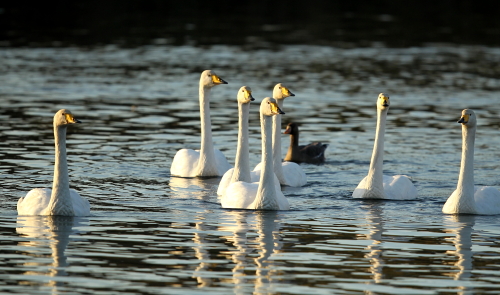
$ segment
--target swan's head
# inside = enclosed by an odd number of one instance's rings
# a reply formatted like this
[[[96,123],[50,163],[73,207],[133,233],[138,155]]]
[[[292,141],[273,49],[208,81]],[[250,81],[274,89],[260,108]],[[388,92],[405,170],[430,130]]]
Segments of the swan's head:
[[[290,134],[297,135],[299,131],[299,129],[297,124],[292,122],[288,124],[286,130],[285,129],[284,134]]]
[[[469,127],[475,127],[476,125],[476,116],[473,110],[469,109],[465,109],[462,111],[462,115],[461,117],[457,122],[462,124],[462,126]]]
[[[251,88],[246,86],[242,86],[238,92],[237,99],[239,103],[245,104],[255,100],[252,95],[252,93]]]
[[[388,109],[390,105],[389,96],[389,95],[382,93],[380,93],[378,97],[377,104],[377,108],[383,110],[384,110]]]
[[[260,109],[260,113],[265,116],[272,116],[280,114],[285,114],[279,107],[275,98],[265,97],[261,103]]]
[[[202,72],[200,79],[200,85],[204,86],[205,87],[213,87],[217,85],[224,84],[228,84],[228,83],[219,77],[214,71],[210,70],[206,70]]]
[[[69,110],[65,109],[61,109],[54,115],[54,119],[53,120],[54,126],[65,126],[70,124],[81,123],[81,121],[77,120]]]
[[[273,90],[273,97],[276,99],[283,99],[290,96],[295,96],[288,88],[281,83],[277,83],[279,84],[276,84]]]

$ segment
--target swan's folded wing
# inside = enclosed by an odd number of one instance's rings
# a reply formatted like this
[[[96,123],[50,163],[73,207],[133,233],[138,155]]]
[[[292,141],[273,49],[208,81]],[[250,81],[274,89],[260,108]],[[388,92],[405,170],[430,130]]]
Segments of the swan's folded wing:
[[[500,191],[494,187],[488,186],[484,186],[482,187],[475,187],[475,193],[474,197],[476,205],[476,209],[478,214],[483,214],[487,215],[500,214]]]
[[[278,203],[280,211],[281,210],[290,210],[290,207],[288,199],[285,197],[281,190],[280,190],[276,192],[277,196]]]
[[[191,149],[180,149],[176,154],[172,162],[170,171],[172,176],[189,177],[195,177],[195,170],[197,166],[200,154],[199,152]]]
[[[248,183],[240,181],[230,184],[227,188],[225,194],[221,199],[221,204],[223,208],[244,209],[249,209],[249,206],[252,204],[256,197],[259,184],[257,183]]]
[[[28,194],[24,197],[19,199],[17,206],[18,215],[41,215],[42,211],[46,209],[50,201],[51,193],[52,190],[47,188],[35,188],[28,192]]]
[[[89,201],[85,198],[81,197],[75,190],[71,189],[70,190],[70,194],[72,201],[75,216],[90,216],[90,206]]]
[[[307,182],[307,178],[301,167],[297,163],[291,162],[283,162],[282,165],[283,173],[285,177],[286,181],[285,185],[291,186],[294,187],[299,187],[305,185]]]
[[[399,175],[391,176],[383,175],[383,182],[384,190],[388,199],[399,200],[406,200],[415,199],[417,196],[417,192],[416,188],[413,184],[409,177],[405,175]]]
[[[217,193],[219,196],[223,196],[224,195],[226,190],[230,183],[233,175],[234,169],[235,168],[232,168],[225,172],[224,174],[220,181],[218,186]]]

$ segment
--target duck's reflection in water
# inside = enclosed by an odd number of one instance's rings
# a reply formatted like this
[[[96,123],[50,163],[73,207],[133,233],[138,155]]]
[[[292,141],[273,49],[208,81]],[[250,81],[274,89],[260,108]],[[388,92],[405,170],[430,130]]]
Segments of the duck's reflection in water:
[[[223,218],[226,225],[222,226],[218,226],[215,230],[226,233],[230,231],[231,235],[221,237],[234,246],[235,250],[221,253],[228,256],[228,257],[234,265],[232,269],[232,280],[221,279],[226,283],[230,283],[234,285],[234,294],[248,294],[253,284],[254,293],[272,293],[272,283],[276,280],[273,276],[276,274],[273,270],[274,262],[270,259],[272,254],[278,252],[282,245],[280,241],[278,216],[278,212],[274,211],[225,211]],[[196,226],[198,231],[194,236],[193,241],[198,245],[194,247],[195,254],[200,262],[193,275],[197,280],[200,288],[212,284],[212,279],[208,277],[208,270],[209,266],[206,262],[210,259],[209,248],[209,243],[206,239],[210,231],[214,230],[213,226],[210,226],[203,222],[198,222]],[[251,275],[255,269],[255,276]],[[251,279],[255,279],[254,284]]]
[[[466,281],[470,280],[473,267],[472,234],[476,216],[472,215],[445,215],[445,224],[448,228],[444,231],[454,234],[452,241],[456,249],[445,252],[456,256],[457,260],[454,265],[459,271],[453,274],[452,275],[455,280],[462,281]],[[457,294],[474,294],[473,288],[469,286],[461,285],[459,287],[460,292]]]
[[[16,232],[27,239],[27,241],[19,242],[19,246],[26,247],[26,255],[32,257],[31,261],[24,264],[29,270],[23,273],[28,276],[35,276],[46,275],[52,278],[44,285],[52,287],[52,294],[65,293],[69,289],[61,288],[65,284],[62,278],[68,276],[66,269],[68,266],[67,258],[65,252],[71,239],[70,235],[76,233],[74,227],[88,223],[88,219],[81,217],[51,216],[23,216],[17,218],[17,225]],[[49,264],[45,258],[46,248],[50,248],[52,261]],[[33,284],[37,284],[33,279],[27,279],[24,283]]]

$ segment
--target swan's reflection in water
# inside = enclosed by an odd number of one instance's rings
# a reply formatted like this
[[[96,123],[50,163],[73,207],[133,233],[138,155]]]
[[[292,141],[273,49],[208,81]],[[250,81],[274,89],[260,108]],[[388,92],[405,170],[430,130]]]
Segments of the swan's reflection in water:
[[[445,253],[454,255],[458,258],[454,265],[458,268],[458,272],[452,275],[454,280],[465,281],[470,280],[473,267],[472,234],[476,216],[472,215],[445,215],[445,225],[448,225],[448,229],[444,231],[455,234],[455,235],[452,241],[455,247],[455,250],[448,251]],[[459,294],[474,294],[473,287],[461,285],[459,287],[460,290]]]
[[[368,284],[377,284],[382,283],[384,262],[382,257],[383,251],[383,246],[382,239],[384,231],[383,210],[382,203],[378,201],[368,201],[361,208],[367,209],[366,216],[366,225],[369,230],[368,234],[366,234],[364,238],[373,242],[364,249],[368,251],[364,256],[370,263],[370,271],[372,274],[372,280],[365,283]],[[374,294],[371,290],[366,290],[365,294]]]
[[[197,219],[201,221],[196,222],[196,230],[198,230],[194,233],[193,242],[197,245],[193,247],[195,252],[195,256],[200,262],[194,271],[193,278],[196,278],[198,283],[198,287],[203,287],[210,286],[212,279],[208,276],[205,275],[205,273],[209,272],[210,262],[209,263],[210,257],[209,250],[210,248],[208,238],[207,240],[208,232],[214,227],[209,225],[204,221],[205,219],[204,215],[200,215]]]
[[[276,271],[273,267],[274,265],[273,261],[268,258],[274,253],[278,253],[282,246],[280,235],[279,236],[280,223],[276,222],[278,213],[275,211],[262,211],[257,213],[257,225],[258,234],[257,239],[258,245],[259,257],[255,258],[255,262],[257,266],[256,275],[255,294],[265,294],[272,290],[274,280],[275,276],[274,275]]]
[[[62,288],[58,289],[65,284],[63,280],[56,279],[67,276],[66,268],[68,267],[67,258],[65,251],[70,241],[70,235],[75,233],[74,227],[84,223],[88,223],[88,219],[80,217],[52,216],[25,216],[17,218],[17,225],[16,232],[28,240],[24,242],[19,242],[19,246],[26,247],[26,255],[31,256],[30,262],[24,264],[27,268],[35,269],[23,273],[28,276],[35,276],[44,275],[55,278],[50,280],[44,285],[52,287],[52,294],[58,294],[69,290]],[[45,258],[43,248],[50,248],[52,262],[48,263]],[[28,278],[24,283],[34,284],[32,279]]]
[[[253,285],[254,292],[259,294],[271,292],[273,286],[275,271],[273,271],[274,262],[270,258],[272,254],[277,253],[282,246],[279,233],[280,225],[278,221],[278,212],[274,211],[225,211],[223,217],[224,221],[227,225],[215,227],[207,224],[203,221],[197,223],[195,227],[199,230],[194,236],[193,241],[198,245],[194,247],[196,257],[201,261],[195,270],[193,275],[197,280],[200,288],[212,284],[212,279],[203,276],[208,273],[208,264],[206,263],[210,258],[207,245],[210,243],[206,240],[210,231],[226,232],[230,232],[231,236],[222,236],[222,238],[233,245],[235,249],[234,251],[224,252],[224,254],[229,254],[230,259],[234,264],[232,271],[232,280],[226,282],[234,284],[234,294],[249,294],[248,288]],[[255,269],[255,276],[251,275]],[[256,282],[252,284],[252,279]]]
[[[217,190],[221,177],[210,178],[206,178],[198,177],[193,178],[171,177],[169,181],[169,185],[173,193],[171,195],[172,198],[189,199],[196,198],[204,201],[208,201],[211,195],[217,195]]]

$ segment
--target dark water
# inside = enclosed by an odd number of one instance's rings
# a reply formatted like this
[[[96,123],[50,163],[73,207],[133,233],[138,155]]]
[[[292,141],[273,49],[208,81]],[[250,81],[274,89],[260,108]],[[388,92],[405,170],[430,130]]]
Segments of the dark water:
[[[499,138],[500,49],[481,47],[440,47],[339,49],[319,46],[289,46],[276,51],[266,50],[247,51],[235,46],[191,47],[144,46],[133,50],[109,46],[92,49],[0,49],[0,161],[2,196],[0,200],[0,233],[1,237],[0,292],[26,294],[89,293],[96,294],[269,294],[459,294],[496,293],[500,283],[499,216],[453,216],[441,214],[441,207],[456,185],[460,161],[461,127],[456,122],[463,108],[472,107],[478,116],[475,165],[476,184],[500,187],[498,176]],[[271,94],[272,86],[281,81],[298,96],[285,100],[284,124],[293,121],[300,124],[302,142],[321,141],[330,143],[325,166],[303,165],[309,183],[303,188],[282,188],[293,210],[280,212],[259,212],[221,209],[216,194],[218,180],[170,178],[169,167],[175,152],[182,147],[199,148],[198,78],[202,70],[212,68],[230,84],[215,87],[211,106],[214,144],[233,162],[236,149],[237,130],[236,91],[243,85],[251,86],[257,101]],[[34,187],[50,187],[52,180],[53,150],[52,115],[60,108],[68,108],[84,123],[68,129],[68,152],[71,186],[91,202],[92,216],[83,218],[39,217],[17,217],[16,201]],[[384,173],[411,175],[419,192],[418,201],[359,201],[349,196],[367,172],[372,148],[376,121],[375,102],[379,92],[389,92],[391,99],[386,138]],[[252,103],[250,123],[250,158],[252,165],[260,161],[260,125],[258,121],[258,103]],[[283,135],[283,154],[289,139]]]
[[[56,47],[61,46],[92,46],[106,44],[119,44],[123,46],[136,46],[150,44],[191,45],[206,45],[223,44],[242,45],[248,48],[273,48],[281,44],[332,45],[345,48],[368,47],[381,43],[393,47],[421,46],[430,42],[443,42],[457,44],[478,44],[492,46],[500,46],[500,24],[498,17],[500,2],[464,0],[456,1],[440,0],[428,1],[407,0],[403,6],[400,1],[390,0],[368,1],[315,1],[308,3],[279,0],[230,1],[220,0],[216,2],[192,0],[177,1],[161,0],[132,1],[128,0],[88,0],[84,2],[74,1],[49,1],[29,3],[22,1],[10,1],[0,5],[0,46]]]

